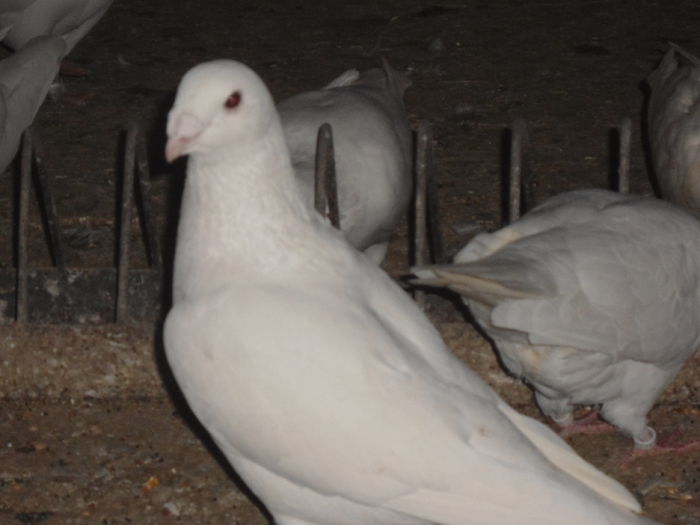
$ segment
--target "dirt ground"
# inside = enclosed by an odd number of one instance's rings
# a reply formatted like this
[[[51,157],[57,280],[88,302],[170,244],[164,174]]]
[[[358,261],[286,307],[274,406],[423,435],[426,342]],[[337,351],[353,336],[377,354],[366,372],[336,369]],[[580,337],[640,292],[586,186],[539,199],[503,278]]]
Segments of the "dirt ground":
[[[634,193],[652,193],[642,140],[643,79],[653,69],[671,40],[700,55],[698,2],[572,0],[435,2],[403,1],[346,2],[252,1],[116,0],[108,13],[68,58],[89,71],[86,76],[63,76],[59,92],[45,103],[38,116],[70,267],[106,267],[114,264],[114,227],[121,150],[119,134],[128,121],[141,121],[149,137],[158,226],[169,262],[182,166],[170,167],[163,162],[164,119],[179,79],[188,68],[210,58],[231,57],[249,64],[268,82],[275,99],[323,85],[349,67],[373,67],[383,55],[397,68],[409,72],[413,85],[405,95],[412,123],[427,118],[434,126],[436,173],[447,254],[453,253],[465,242],[448,226],[469,221],[491,230],[502,224],[501,202],[505,131],[516,116],[527,120],[531,141],[529,156],[531,205],[561,191],[585,187],[608,187],[612,169],[611,130],[627,115],[633,120],[631,174]],[[0,524],[265,524],[267,519],[251,501],[183,403],[163,361],[158,323],[136,322],[125,325],[0,325],[0,508]],[[667,524],[700,524],[700,453],[639,459],[622,466],[632,442],[618,434],[574,437],[570,442],[584,457],[622,482],[641,499],[647,515]],[[528,389],[508,377],[499,367],[490,348],[452,304],[439,301],[430,312],[450,347],[520,411],[540,418]],[[679,430],[681,443],[700,436],[700,361],[696,355],[660,399],[649,417],[662,439]],[[0,175],[0,271],[13,267],[15,176]],[[37,268],[49,264],[36,207],[32,209],[30,265]],[[396,273],[407,269],[406,225],[397,233],[386,267]],[[132,258],[136,268],[146,264],[138,243]]]

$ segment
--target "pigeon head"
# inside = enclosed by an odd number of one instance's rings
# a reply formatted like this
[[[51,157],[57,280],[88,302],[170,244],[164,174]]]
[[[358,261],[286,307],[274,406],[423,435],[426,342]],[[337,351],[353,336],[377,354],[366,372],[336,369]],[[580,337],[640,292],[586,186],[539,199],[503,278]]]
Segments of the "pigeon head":
[[[171,162],[181,156],[189,154],[205,154],[224,149],[245,151],[251,143],[264,137],[277,117],[273,101],[266,86],[256,73],[243,64],[232,60],[216,60],[197,65],[186,73],[179,86],[173,107],[168,115],[167,132],[168,139],[165,154],[166,159]]]

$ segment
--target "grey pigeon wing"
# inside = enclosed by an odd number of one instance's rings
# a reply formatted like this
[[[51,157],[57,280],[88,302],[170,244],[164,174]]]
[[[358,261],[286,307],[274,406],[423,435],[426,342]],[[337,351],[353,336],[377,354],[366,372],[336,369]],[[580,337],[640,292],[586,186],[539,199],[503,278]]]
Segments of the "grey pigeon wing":
[[[32,4],[36,0],[0,0],[0,41],[5,39],[11,30],[15,22],[20,16],[22,11]]]
[[[479,234],[462,249],[454,258],[455,262],[469,262],[478,260],[491,254],[503,247],[520,239],[560,227],[573,227],[595,220],[601,211],[612,204],[625,202],[636,199],[636,197],[599,189],[587,189],[562,193],[549,199],[532,210],[516,222],[495,232]]]
[[[681,213],[676,214],[677,220],[658,225],[648,214],[660,204],[650,200],[643,206],[612,206],[605,211],[596,227],[577,229],[575,235],[562,235],[557,245],[549,234],[541,237],[541,265],[559,281],[559,293],[553,297],[505,301],[494,308],[491,317],[493,324],[527,332],[531,343],[574,347],[598,351],[636,360],[658,363],[676,362],[676,349],[690,347],[699,335],[691,313],[698,307],[693,285],[698,261],[697,247],[686,248],[685,233],[697,238],[699,227],[692,218]],[[518,242],[503,251],[518,250]],[[672,217],[675,210],[666,205],[666,210]],[[657,242],[649,244],[648,237],[654,238]],[[527,249],[537,248],[530,242]]]
[[[31,125],[38,110],[47,95],[50,86],[58,72],[60,61],[65,49],[65,45],[62,39],[55,37],[40,37],[31,41],[19,51],[0,62],[0,88],[2,98],[0,102],[3,106],[3,118],[1,122],[3,139],[0,145],[0,172],[4,170],[12,161],[16,153],[22,133]]]
[[[54,36],[61,37],[66,45],[65,54],[69,53],[72,49],[99,20],[106,12],[113,0],[20,0],[10,2],[4,6],[0,5],[0,13],[5,13],[7,18],[13,19],[11,27],[4,37],[4,43],[17,51],[34,38],[42,36]]]
[[[60,35],[66,43],[66,54],[68,54],[78,43],[99,21],[104,15],[109,8],[113,0],[83,0],[83,5],[82,9],[76,9],[63,19],[56,27],[56,35]]]

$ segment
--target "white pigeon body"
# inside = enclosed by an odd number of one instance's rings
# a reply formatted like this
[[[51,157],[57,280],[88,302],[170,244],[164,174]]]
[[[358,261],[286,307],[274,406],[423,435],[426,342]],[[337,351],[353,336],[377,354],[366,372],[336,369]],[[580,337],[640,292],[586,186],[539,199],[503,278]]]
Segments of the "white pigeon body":
[[[166,159],[190,154],[176,249],[173,304],[163,331],[167,360],[189,404],[243,480],[267,506],[277,525],[387,525],[606,524],[652,523],[638,515],[638,502],[620,485],[585,462],[547,427],[514,411],[473,372],[449,352],[431,324],[402,290],[363,254],[359,252],[302,202],[278,117],[268,90],[255,73],[239,62],[221,60],[198,65],[184,76],[169,117]]]
[[[0,38],[3,42],[14,50],[18,50],[35,37],[42,36],[56,36],[62,38],[65,43],[65,54],[69,53],[78,42],[86,35],[105,13],[111,4],[113,0],[0,0]]]
[[[663,197],[672,202],[690,209],[696,214],[700,214],[700,60],[685,52],[681,52],[674,46],[666,53],[657,69],[649,76],[648,82],[651,92],[647,114],[648,132],[655,175]],[[681,66],[680,60],[685,61]]]
[[[374,69],[360,73],[355,70],[347,71],[323,89],[301,93],[282,102],[277,106],[296,176],[306,206],[311,210],[314,205],[315,157],[317,136],[320,125],[327,122],[332,125],[339,203],[340,227],[352,245],[368,254],[377,264],[381,263],[386,253],[390,237],[407,209],[413,188],[412,165],[412,137],[403,102],[403,93],[409,83],[405,76],[394,70],[385,62],[382,69]]]
[[[656,433],[646,425],[646,414],[662,391],[700,344],[700,223],[686,211],[656,199],[625,195],[602,190],[581,190],[554,197],[509,226],[494,233],[479,234],[458,253],[453,265],[416,268],[415,273],[430,284],[446,286],[460,293],[480,325],[493,340],[506,367],[517,376],[526,379],[535,389],[537,401],[544,413],[563,425],[571,422],[575,404],[602,404],[601,415],[633,438],[639,447],[653,446]]]
[[[58,73],[61,59],[65,51],[65,44],[62,39],[55,37],[38,37],[27,44],[19,51],[0,61],[0,173],[4,172],[16,155],[22,134],[32,123],[49,90],[51,84]]]

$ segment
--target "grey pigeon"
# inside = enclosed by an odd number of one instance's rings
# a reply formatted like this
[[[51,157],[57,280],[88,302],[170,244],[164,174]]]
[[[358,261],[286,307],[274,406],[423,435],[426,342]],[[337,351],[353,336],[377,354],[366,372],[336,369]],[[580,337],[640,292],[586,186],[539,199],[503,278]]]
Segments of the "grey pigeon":
[[[389,277],[304,204],[297,185],[278,115],[266,86],[255,73],[241,63],[222,59],[198,65],[184,76],[168,119],[167,160],[190,154],[175,255],[173,306],[164,325],[166,357],[186,400],[237,472],[267,507],[277,525],[444,525],[640,524],[653,522],[638,515],[639,505],[622,486],[584,461],[547,426],[515,412],[485,383],[451,353],[418,307]]]
[[[323,89],[301,93],[281,102],[277,107],[295,171],[305,203],[310,209],[313,205],[316,140],[319,126],[325,122],[330,123],[333,129],[341,230],[355,247],[367,253],[377,264],[381,263],[386,253],[390,237],[406,210],[412,193],[412,138],[403,103],[403,92],[410,84],[404,75],[394,70],[384,60],[383,69],[373,69],[360,73],[355,70],[348,70]]]
[[[24,46],[21,50],[0,61],[0,173],[4,172],[15,157],[23,132],[31,125],[39,108],[44,100],[52,83],[58,72],[61,59],[65,52],[65,43],[61,38],[48,36],[35,38]]]
[[[647,116],[648,132],[655,175],[663,197],[672,202],[690,209],[696,214],[700,214],[700,121],[700,60],[676,46],[672,46],[665,55],[657,69],[648,77],[648,84],[651,90]]]
[[[572,422],[574,405],[602,404],[601,416],[634,439],[637,448],[654,447],[656,432],[647,425],[646,416],[655,400],[700,345],[700,223],[691,214],[664,201],[600,190],[584,190],[561,194],[549,200],[514,223],[494,233],[479,234],[456,255],[453,264],[413,269],[421,283],[447,287],[461,294],[477,322],[493,340],[506,368],[532,385],[542,412],[564,426]]]
[[[56,36],[62,38],[65,43],[65,50],[64,55],[69,53],[73,48],[102,17],[111,4],[113,0],[0,0],[0,39],[8,46],[15,50],[19,50],[36,36]]]

